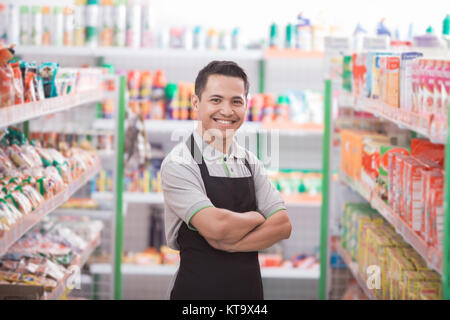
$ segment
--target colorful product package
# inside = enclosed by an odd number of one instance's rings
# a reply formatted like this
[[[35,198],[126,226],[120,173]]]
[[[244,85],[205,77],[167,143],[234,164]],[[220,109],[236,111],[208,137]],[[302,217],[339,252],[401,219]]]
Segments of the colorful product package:
[[[386,57],[386,69],[384,101],[389,105],[398,108],[399,106],[399,102],[400,68],[400,57],[396,56],[391,57]]]
[[[389,153],[398,153],[400,158],[400,155],[409,155],[409,148],[405,146],[399,146],[385,145],[380,147],[380,154],[381,158],[379,170],[379,174],[377,182],[377,192],[384,201],[388,201],[389,194],[388,188],[389,182]],[[394,167],[393,170],[395,170],[393,176],[394,184],[396,179],[401,179],[402,172],[400,167]],[[393,186],[393,192],[399,191],[396,186]],[[396,165],[398,160],[396,158]],[[400,184],[397,185],[400,186]]]
[[[444,177],[440,170],[432,170],[428,171],[426,170],[422,170],[423,179],[424,201],[424,217],[423,215],[424,222],[422,225],[421,234],[422,238],[428,243],[431,244],[432,240],[432,228],[431,224],[432,212],[431,193],[433,189],[442,189],[444,182]]]
[[[401,54],[400,69],[400,91],[400,109],[410,112],[413,111],[412,93],[414,84],[413,77],[413,62],[419,58],[423,56],[423,54],[419,52],[406,52]]]
[[[438,249],[442,252],[443,246],[444,221],[444,214],[443,210],[444,202],[444,192],[443,188],[430,189],[430,204],[431,210],[430,223],[430,245]]]
[[[415,231],[419,232],[421,228],[422,218],[424,208],[423,203],[423,194],[422,171],[426,168],[421,163],[413,158],[409,158],[405,163],[405,169],[404,171],[406,188],[405,193],[406,198],[405,205],[406,203],[405,210],[406,210],[405,215],[406,219],[405,220],[410,228]]]
[[[44,91],[45,98],[57,97],[57,90],[55,82],[56,75],[58,71],[59,65],[59,64],[51,62],[47,63],[44,63],[39,66],[38,71],[38,76],[42,81],[42,83]]]
[[[367,55],[369,64],[368,63],[367,82],[368,80],[367,86],[369,97],[373,99],[379,99],[380,95],[380,57],[387,55],[391,55],[391,53],[384,53],[378,52],[376,53],[370,53]],[[369,70],[370,67],[370,72]]]

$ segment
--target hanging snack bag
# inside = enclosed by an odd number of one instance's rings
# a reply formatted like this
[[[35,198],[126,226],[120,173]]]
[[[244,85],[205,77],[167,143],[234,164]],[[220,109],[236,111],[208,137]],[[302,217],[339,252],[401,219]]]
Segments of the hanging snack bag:
[[[22,78],[20,68],[20,64],[21,63],[17,62],[16,63],[12,63],[10,64],[13,71],[13,77],[12,82],[13,86],[14,98],[14,104],[22,104],[24,101],[24,94]]]
[[[51,62],[48,63],[44,63],[39,66],[38,71],[38,76],[41,80],[42,78],[42,83],[44,91],[45,98],[57,97],[57,91],[55,83],[55,78],[58,70],[59,64]]]
[[[14,86],[13,81],[14,75],[12,67],[9,64],[5,66],[0,66],[0,108],[8,106],[14,104]]]
[[[15,142],[14,144],[7,148],[7,150],[9,157],[19,169],[32,168],[33,168],[33,162],[20,148]]]

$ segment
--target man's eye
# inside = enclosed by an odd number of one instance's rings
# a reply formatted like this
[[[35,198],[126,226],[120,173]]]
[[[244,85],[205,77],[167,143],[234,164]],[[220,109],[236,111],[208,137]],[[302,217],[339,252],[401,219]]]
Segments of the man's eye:
[[[220,101],[220,99],[216,98],[210,100],[215,103],[219,103]]]
[[[238,100],[235,100],[233,103],[237,105],[242,105],[242,101]]]

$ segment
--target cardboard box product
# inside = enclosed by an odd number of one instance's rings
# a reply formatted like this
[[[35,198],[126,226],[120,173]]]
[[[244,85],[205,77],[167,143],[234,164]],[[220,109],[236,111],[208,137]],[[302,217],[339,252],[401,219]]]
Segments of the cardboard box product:
[[[405,155],[409,155],[409,148],[405,146],[399,146],[385,145],[380,147],[380,151],[381,159],[380,163],[379,174],[377,184],[377,193],[384,201],[388,201],[388,184],[390,183],[389,178],[388,166],[389,164],[389,153],[397,153]],[[396,166],[393,172],[399,172],[400,175],[403,172],[396,171]],[[395,175],[393,175],[393,179],[396,179],[398,177]],[[394,188],[393,193],[397,190]]]
[[[392,300],[399,300],[401,297],[400,285],[399,283],[402,279],[404,271],[415,271],[414,265],[405,257],[403,253],[401,248],[391,248],[387,250],[389,257],[389,263],[390,261],[389,269],[389,273],[391,281],[390,282],[390,291],[389,298]]]
[[[433,169],[435,170],[422,170],[423,181],[424,199],[424,223],[422,224],[421,235],[424,240],[429,244],[432,244],[432,238],[431,217],[432,213],[431,198],[431,189],[443,189],[444,181],[444,176],[440,170]]]
[[[352,89],[354,95],[358,97],[363,97],[366,90],[366,84],[365,79],[367,70],[366,65],[367,53],[354,53],[352,57],[352,66],[353,76]]]
[[[390,106],[397,108],[399,107],[399,89],[400,81],[399,83],[400,75],[400,57],[396,56],[386,58],[385,74],[384,97],[384,101]]]
[[[444,189],[442,188],[430,189],[430,198],[431,216],[430,227],[431,231],[430,240],[430,245],[438,249],[442,252],[443,248],[444,218]]]
[[[399,80],[400,84],[400,98],[399,96],[400,109],[410,112],[413,111],[413,87],[415,83],[413,79],[414,65],[414,61],[417,61],[418,58],[423,56],[423,54],[419,52],[405,52],[401,54],[400,69],[400,76]]]
[[[418,161],[411,156],[405,163],[405,174],[406,190],[405,188],[406,204],[406,221],[409,227],[416,231],[420,231],[421,227],[423,211],[424,210],[423,197],[422,170],[426,167]]]

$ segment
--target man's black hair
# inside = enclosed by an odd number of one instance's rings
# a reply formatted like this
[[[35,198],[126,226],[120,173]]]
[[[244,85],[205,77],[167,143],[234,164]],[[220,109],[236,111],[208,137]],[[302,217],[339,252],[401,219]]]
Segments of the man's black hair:
[[[206,86],[207,82],[209,76],[214,74],[240,78],[244,81],[245,91],[245,96],[248,97],[249,88],[249,84],[247,75],[243,69],[239,65],[232,61],[212,61],[199,72],[195,81],[195,93],[200,99],[201,95],[204,90]]]

